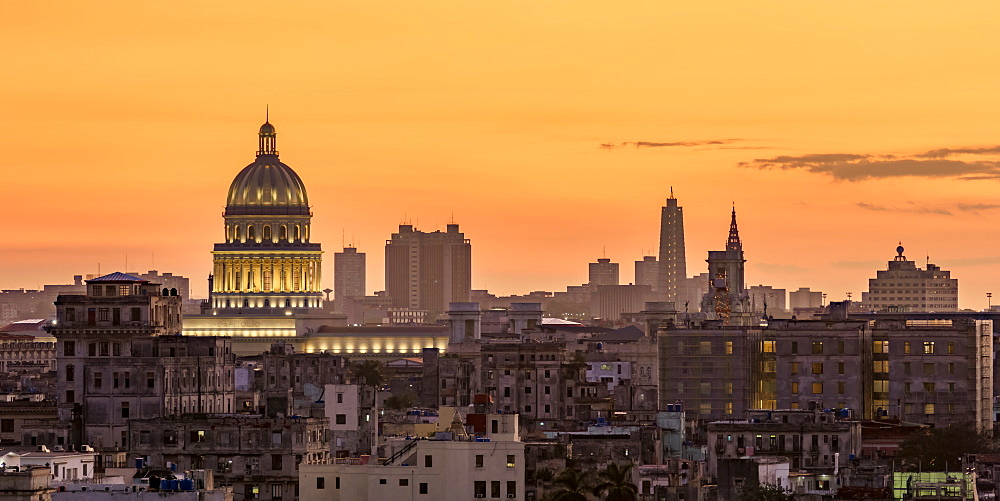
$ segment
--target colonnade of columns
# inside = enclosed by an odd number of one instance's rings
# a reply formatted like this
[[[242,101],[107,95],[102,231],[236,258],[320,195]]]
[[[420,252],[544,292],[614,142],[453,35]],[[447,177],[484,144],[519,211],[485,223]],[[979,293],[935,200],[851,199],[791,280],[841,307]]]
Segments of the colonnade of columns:
[[[213,292],[229,292],[321,292],[321,259],[318,255],[305,257],[261,257],[257,258],[217,256],[214,261],[214,279]]]

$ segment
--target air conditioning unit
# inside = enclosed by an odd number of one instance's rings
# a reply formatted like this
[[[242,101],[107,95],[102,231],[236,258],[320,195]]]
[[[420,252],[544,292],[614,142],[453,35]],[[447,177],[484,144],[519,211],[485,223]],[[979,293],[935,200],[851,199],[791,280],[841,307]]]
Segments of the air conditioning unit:
[[[516,498],[516,494],[514,493],[508,493],[507,496],[509,498]]]

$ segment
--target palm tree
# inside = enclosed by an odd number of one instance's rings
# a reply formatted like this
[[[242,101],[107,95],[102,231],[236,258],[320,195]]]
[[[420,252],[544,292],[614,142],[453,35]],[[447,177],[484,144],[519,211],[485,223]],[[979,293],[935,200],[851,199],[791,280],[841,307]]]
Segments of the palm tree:
[[[350,368],[350,376],[361,383],[373,387],[377,389],[385,383],[384,365],[379,361],[375,360],[363,360],[365,361],[353,363]]]
[[[637,501],[638,497],[638,489],[631,479],[631,471],[633,467],[633,463],[629,463],[623,467],[616,463],[612,462],[603,470],[599,471],[597,475],[602,482],[593,488],[593,493],[599,497],[603,497],[606,501]]]
[[[552,501],[587,501],[587,493],[591,491],[591,483],[589,471],[582,472],[572,468],[566,468],[553,479],[552,483],[559,488],[548,498]]]

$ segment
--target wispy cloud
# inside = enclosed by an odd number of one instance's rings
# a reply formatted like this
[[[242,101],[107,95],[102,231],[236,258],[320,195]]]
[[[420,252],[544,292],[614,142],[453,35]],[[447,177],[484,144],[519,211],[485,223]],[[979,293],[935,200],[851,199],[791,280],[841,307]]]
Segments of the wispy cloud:
[[[1000,179],[1000,146],[983,147],[940,148],[914,154],[883,154],[849,153],[810,154],[798,156],[779,156],[771,158],[762,158],[739,163],[741,167],[785,170],[798,169],[831,176],[836,179],[853,181],[899,177],[948,178],[964,180]]]
[[[689,141],[656,142],[650,141],[620,142],[616,143],[614,142],[602,143],[599,147],[606,150],[614,150],[628,147],[641,148],[660,148],[683,147],[717,146],[721,147],[744,139],[731,138],[729,139],[699,140]]]
[[[921,214],[953,215],[956,213],[969,213],[976,214],[985,211],[1000,209],[1000,204],[989,204],[981,203],[977,204],[961,203],[943,206],[930,204],[927,202],[908,201],[901,205],[883,205],[865,202],[857,202],[855,205],[860,208],[872,211]]]

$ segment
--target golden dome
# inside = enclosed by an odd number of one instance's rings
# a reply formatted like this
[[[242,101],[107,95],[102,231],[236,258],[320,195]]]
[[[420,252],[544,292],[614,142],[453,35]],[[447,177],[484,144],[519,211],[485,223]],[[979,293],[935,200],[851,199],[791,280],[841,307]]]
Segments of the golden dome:
[[[296,214],[309,215],[309,206],[305,186],[301,179],[290,167],[279,161],[274,142],[275,136],[274,127],[266,122],[260,129],[261,147],[254,162],[247,166],[235,177],[228,192],[226,215],[244,214],[279,215]]]

